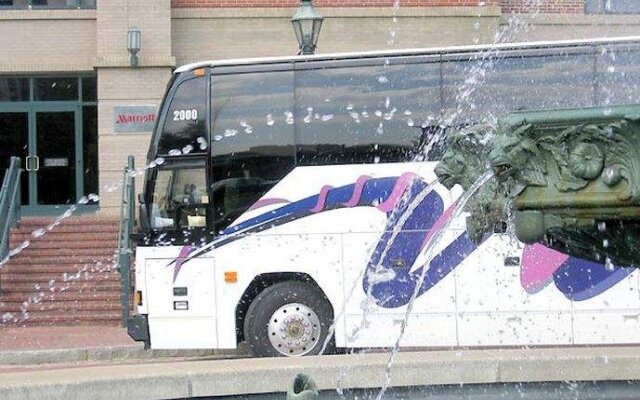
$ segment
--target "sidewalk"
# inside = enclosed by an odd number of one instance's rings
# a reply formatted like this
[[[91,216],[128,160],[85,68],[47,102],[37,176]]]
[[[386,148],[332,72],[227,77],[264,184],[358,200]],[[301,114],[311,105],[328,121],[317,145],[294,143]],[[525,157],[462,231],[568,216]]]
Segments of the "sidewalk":
[[[131,359],[145,359],[167,357],[198,357],[222,355],[226,358],[233,357],[233,353],[218,354],[212,350],[144,350],[143,344],[132,340],[127,334],[126,329],[120,327],[106,326],[66,326],[32,327],[0,327],[0,366],[64,363],[87,361],[111,361]]]
[[[115,364],[77,368],[0,373],[0,398],[4,400],[62,398],[69,400],[102,399],[106,400],[135,399],[155,400],[265,394],[264,399],[284,398],[284,392],[297,373],[305,373],[313,377],[319,390],[330,390],[320,399],[336,397],[336,389],[378,389],[385,380],[389,353],[280,358],[276,360],[267,358],[247,360],[208,360],[129,364]],[[390,387],[414,387],[436,385],[455,385],[534,382],[565,382],[569,385],[575,382],[609,381],[640,381],[640,346],[620,347],[515,349],[503,350],[452,350],[399,353],[393,365]],[[551,392],[546,391],[547,395],[534,398],[559,398]],[[485,393],[482,398],[495,398]],[[617,396],[618,399],[639,397]],[[582,397],[576,392],[571,397]],[[601,396],[588,398],[608,398]]]

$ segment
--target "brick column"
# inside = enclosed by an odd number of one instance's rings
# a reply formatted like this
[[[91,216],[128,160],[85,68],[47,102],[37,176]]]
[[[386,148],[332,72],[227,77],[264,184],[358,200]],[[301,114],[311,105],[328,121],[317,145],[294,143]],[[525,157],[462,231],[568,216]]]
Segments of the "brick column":
[[[121,189],[112,190],[114,185],[120,181],[127,154],[134,154],[137,166],[144,166],[151,132],[133,133],[114,133],[114,106],[133,105],[159,105],[172,68],[175,62],[171,54],[171,16],[169,0],[139,0],[135,2],[123,0],[97,1],[97,57],[96,68],[98,73],[99,149],[99,161],[101,196],[101,212],[106,213],[118,213]],[[127,50],[127,32],[130,27],[139,27],[142,32],[142,44],[139,54],[139,67],[133,68],[129,66],[129,54]],[[141,188],[142,179],[137,179],[138,192]]]

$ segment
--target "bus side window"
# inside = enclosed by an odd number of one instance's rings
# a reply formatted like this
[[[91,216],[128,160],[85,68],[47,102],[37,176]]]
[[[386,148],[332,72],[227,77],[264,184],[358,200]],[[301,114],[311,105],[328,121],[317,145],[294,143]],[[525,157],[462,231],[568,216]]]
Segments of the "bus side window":
[[[214,214],[213,221],[215,231],[220,233],[236,220],[294,168],[295,156],[293,114],[293,71],[254,73],[212,76],[211,90],[212,100],[211,189]]]
[[[162,127],[158,150],[158,155],[178,155],[183,154],[206,153],[207,149],[206,132],[206,114],[205,110],[206,78],[194,78],[180,83],[172,98]]]
[[[206,183],[205,171],[203,167],[170,167],[158,170],[155,186],[150,221],[152,228],[159,230],[206,227],[206,211],[209,204]]]
[[[432,61],[402,65],[380,65],[302,70],[296,72],[296,113],[298,156],[298,165],[319,165],[405,162],[413,160],[419,154],[423,132],[422,126],[437,124],[440,113],[440,63]]]

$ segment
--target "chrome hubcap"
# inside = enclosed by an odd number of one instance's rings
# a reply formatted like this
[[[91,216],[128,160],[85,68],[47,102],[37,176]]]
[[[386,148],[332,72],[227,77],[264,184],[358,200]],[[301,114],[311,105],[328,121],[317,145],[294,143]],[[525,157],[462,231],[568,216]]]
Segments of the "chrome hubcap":
[[[273,347],[280,353],[287,356],[295,356],[304,355],[310,352],[317,344],[319,340],[321,332],[320,322],[316,313],[306,305],[298,303],[291,303],[283,306],[276,310],[269,320],[268,329],[268,336]]]

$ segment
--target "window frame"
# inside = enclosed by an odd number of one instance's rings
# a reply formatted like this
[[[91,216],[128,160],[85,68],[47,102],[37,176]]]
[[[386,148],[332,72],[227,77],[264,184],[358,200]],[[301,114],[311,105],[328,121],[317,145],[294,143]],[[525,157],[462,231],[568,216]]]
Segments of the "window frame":
[[[611,1],[614,5],[618,0],[585,0],[584,9],[585,14],[590,15],[635,15],[640,14],[640,3],[635,3],[638,5],[638,9],[635,11],[625,11],[607,10],[606,5],[607,1]]]
[[[145,193],[147,193],[147,198],[145,202],[149,223],[151,237],[156,238],[163,236],[167,236],[173,239],[193,239],[194,242],[202,237],[207,238],[212,230],[212,214],[213,210],[211,198],[210,172],[208,166],[207,156],[200,154],[195,156],[183,157],[173,157],[168,159],[162,164],[150,170],[149,178],[146,181]],[[161,171],[187,169],[197,169],[203,167],[205,174],[205,180],[206,192],[209,199],[206,209],[205,218],[206,222],[205,227],[180,227],[175,225],[175,217],[173,225],[161,228],[153,227],[151,219],[151,212],[154,201],[154,197],[156,189],[158,174]],[[185,235],[185,230],[191,231],[189,235]],[[172,181],[171,185],[175,184]]]
[[[5,10],[22,10],[26,9],[33,10],[95,10],[97,7],[97,0],[94,0],[91,5],[86,5],[86,2],[83,0],[76,0],[77,4],[75,5],[66,5],[66,1],[64,5],[52,5],[48,3],[44,5],[33,4],[33,0],[26,0],[23,5],[19,5],[15,4],[15,0],[12,0],[12,5],[0,5],[0,11]]]

